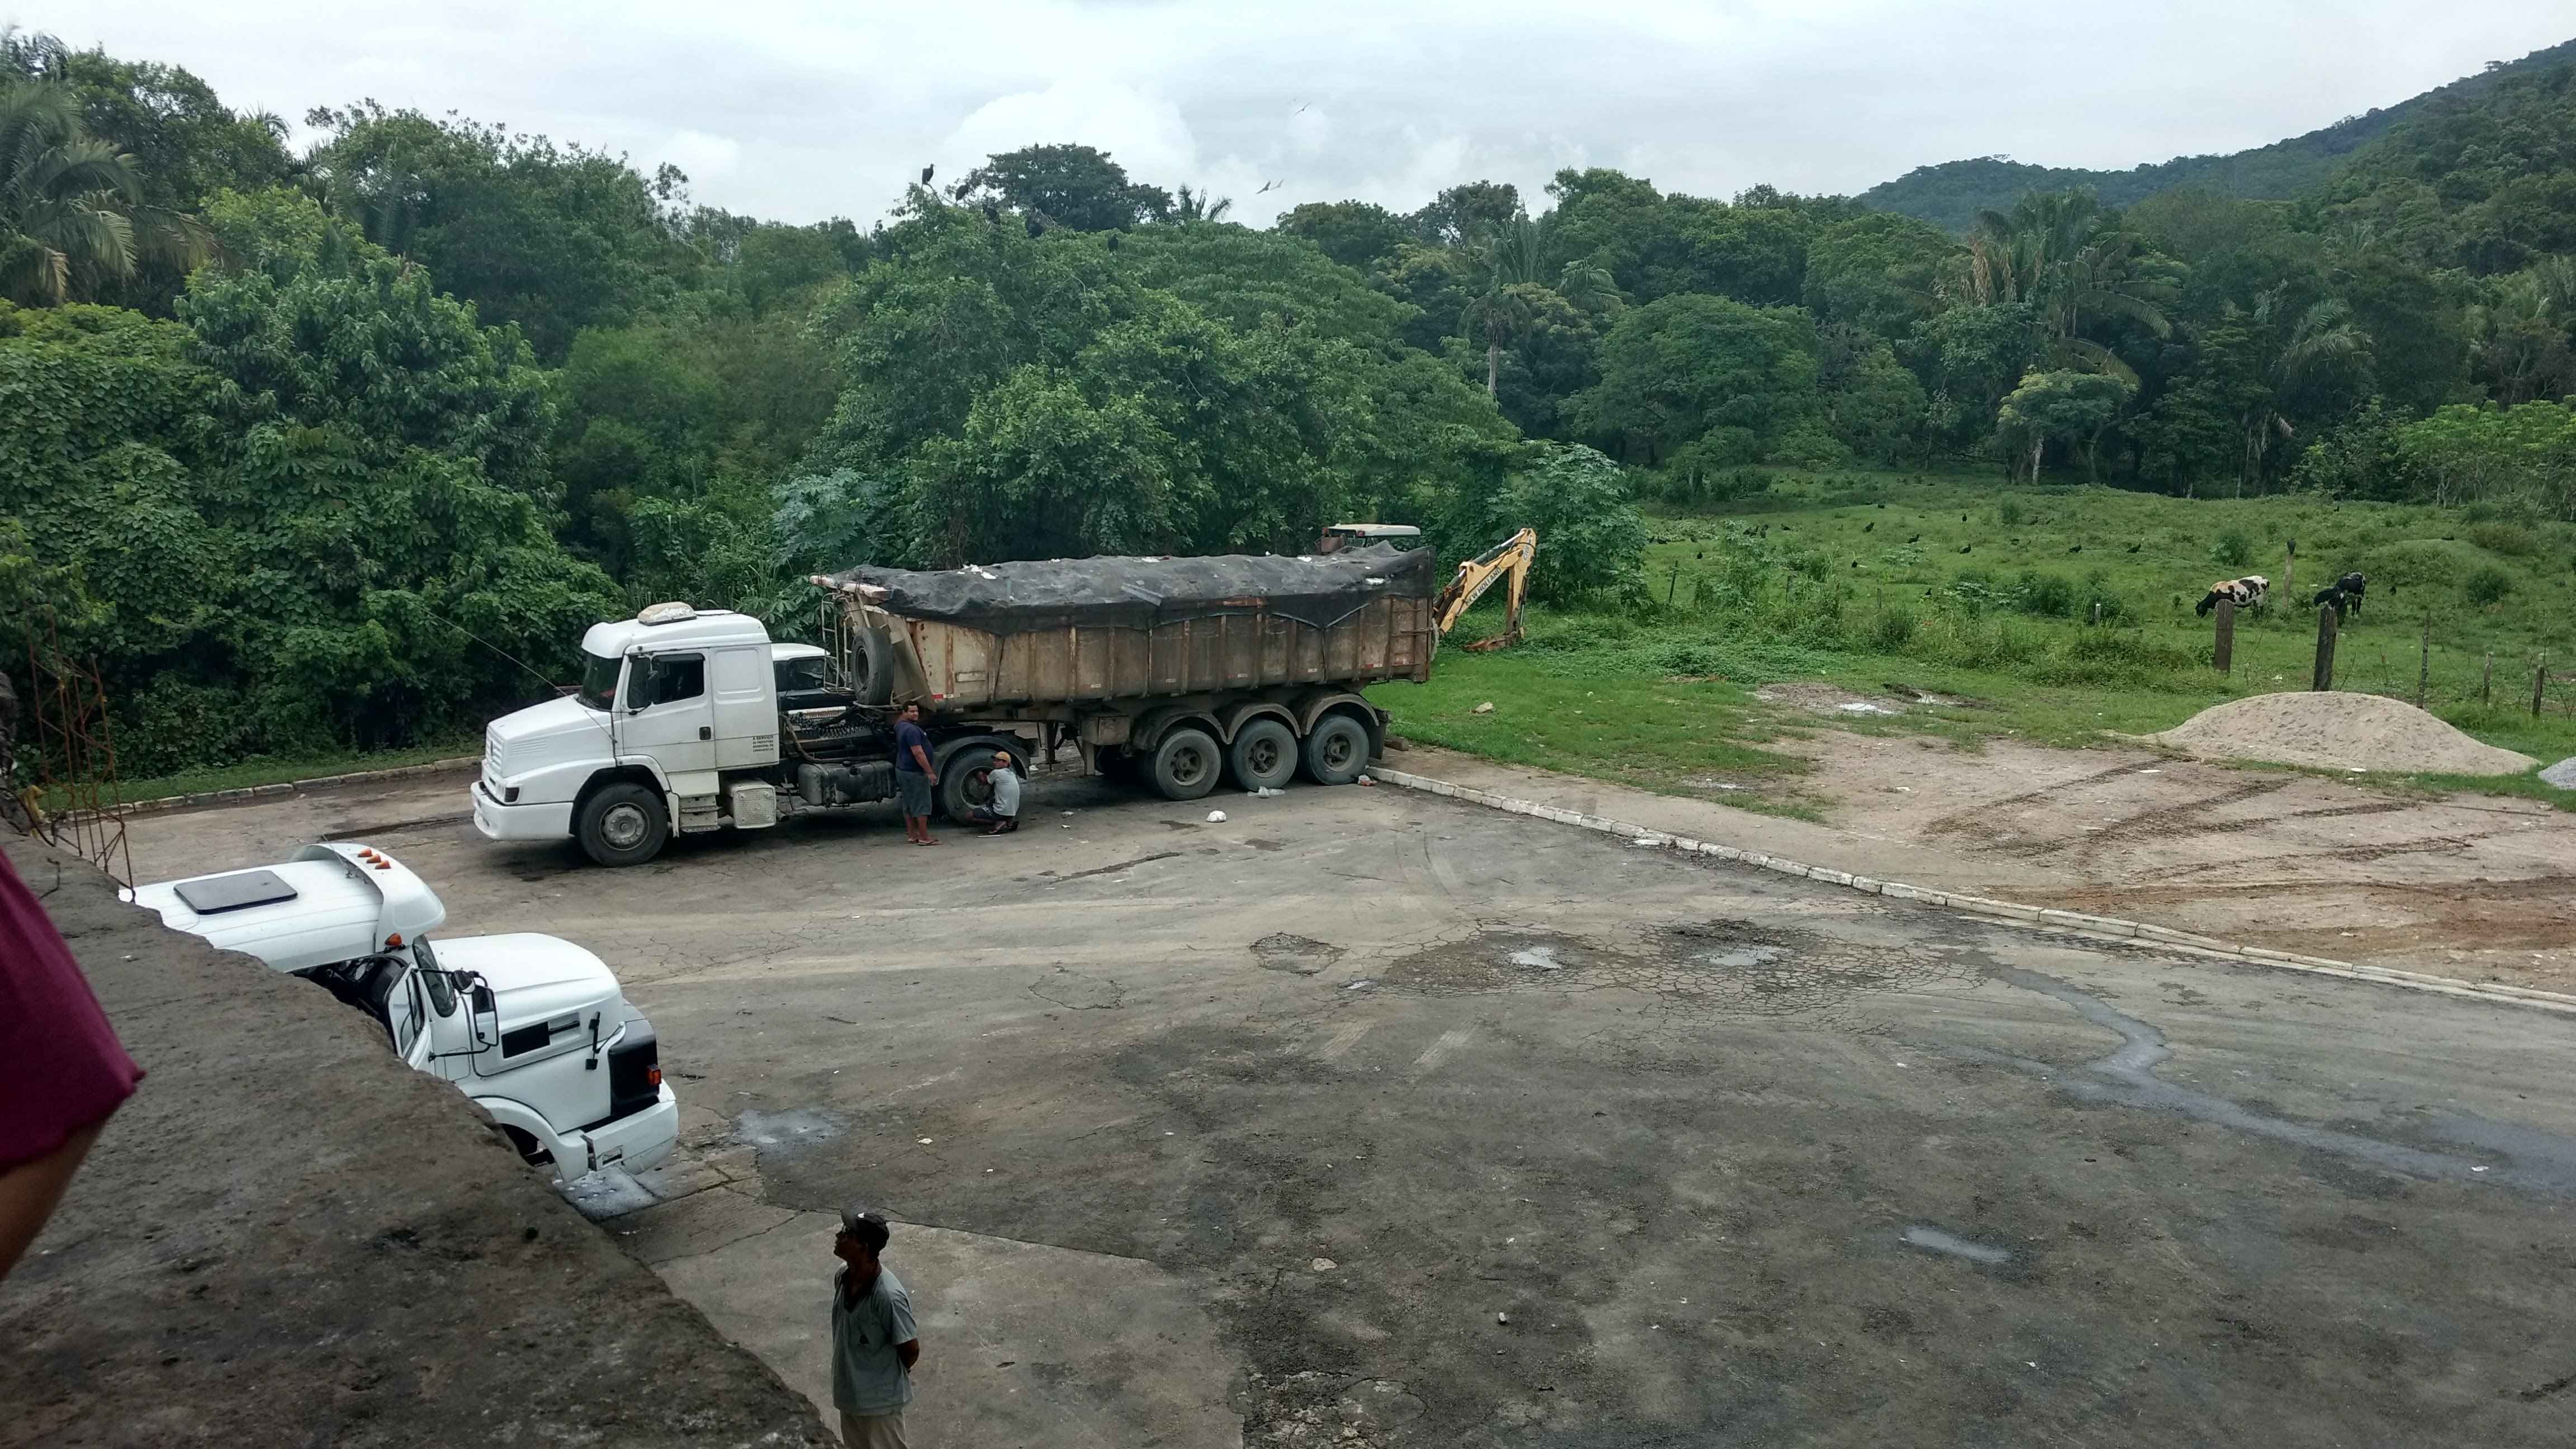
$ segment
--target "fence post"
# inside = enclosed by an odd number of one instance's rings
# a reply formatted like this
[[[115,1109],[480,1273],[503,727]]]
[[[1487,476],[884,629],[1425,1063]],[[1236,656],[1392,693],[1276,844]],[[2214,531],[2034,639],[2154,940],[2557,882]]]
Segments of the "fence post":
[[[2097,600],[2092,603],[2090,623],[2092,627],[2098,628],[2102,621],[2103,604]]]
[[[1667,608],[1672,605],[1677,591],[1679,567],[1679,560],[1677,556],[1673,561],[1668,584]]]
[[[2335,606],[2329,603],[2320,606],[2318,631],[2311,689],[2318,692],[2330,691],[2333,687],[2333,674],[2339,616]]]
[[[2539,657],[2536,668],[2531,707],[2532,714],[2537,718],[2542,712],[2548,673],[2546,662],[2547,657],[2544,651]]]
[[[2484,657],[2481,688],[2481,707],[2492,707],[2492,697],[2493,656],[2490,650]]]
[[[2418,686],[2414,703],[2419,710],[2426,706],[2429,680],[2429,616],[2423,626],[2420,645]]]
[[[2217,602],[2213,666],[2221,674],[2232,673],[2232,651],[2235,608],[2232,598],[2223,597]]]
[[[2296,545],[2294,537],[2286,540],[2286,553],[2282,592],[2284,598],[2295,597],[2295,579]]]

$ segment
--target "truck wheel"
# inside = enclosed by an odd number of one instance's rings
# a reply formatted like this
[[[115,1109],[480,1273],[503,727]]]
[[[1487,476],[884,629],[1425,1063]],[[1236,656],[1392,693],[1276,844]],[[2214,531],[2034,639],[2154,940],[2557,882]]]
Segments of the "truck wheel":
[[[940,809],[948,822],[962,826],[969,823],[973,809],[989,806],[992,799],[990,778],[993,761],[1002,751],[988,747],[967,747],[959,750],[942,764],[937,792]],[[1018,767],[1025,778],[1027,772],[1025,761]]]
[[[854,631],[855,648],[853,663],[856,676],[851,682],[855,698],[860,705],[879,706],[889,703],[893,692],[896,672],[894,646],[883,629],[862,626]]]
[[[1345,785],[1355,780],[1365,769],[1370,751],[1368,730],[1348,714],[1335,713],[1320,719],[1305,741],[1303,752],[1304,772],[1317,783],[1327,785]]]
[[[1151,757],[1147,773],[1154,788],[1166,798],[1176,801],[1194,800],[1208,795],[1218,782],[1223,763],[1221,753],[1214,739],[1202,729],[1180,728],[1165,735]]]
[[[1245,724],[1227,749],[1227,765],[1235,784],[1246,791],[1284,788],[1295,775],[1299,762],[1299,749],[1293,732],[1280,720],[1263,716]]]
[[[641,864],[654,858],[669,839],[669,824],[661,795],[633,782],[619,782],[597,791],[580,807],[575,820],[575,835],[584,852],[597,864],[613,867]]]

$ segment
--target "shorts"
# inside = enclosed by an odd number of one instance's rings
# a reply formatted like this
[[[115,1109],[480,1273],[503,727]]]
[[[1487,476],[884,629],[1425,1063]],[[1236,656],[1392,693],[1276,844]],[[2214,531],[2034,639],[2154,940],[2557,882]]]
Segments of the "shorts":
[[[909,1449],[903,1430],[903,1417],[901,1411],[877,1415],[859,1415],[841,1411],[839,1415],[843,1442],[850,1449]],[[909,775],[910,779],[922,779],[917,775]]]
[[[902,813],[908,817],[928,817],[932,812],[933,791],[929,778],[925,773],[911,771],[897,771],[896,776],[899,787]]]

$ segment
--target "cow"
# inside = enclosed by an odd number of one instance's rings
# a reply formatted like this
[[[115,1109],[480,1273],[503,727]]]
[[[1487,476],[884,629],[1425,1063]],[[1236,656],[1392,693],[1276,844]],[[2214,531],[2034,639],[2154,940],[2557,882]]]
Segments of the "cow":
[[[2222,599],[2231,599],[2237,608],[2244,609],[2260,603],[2268,592],[2268,579],[2263,576],[2244,576],[2237,579],[2216,581],[2195,607],[2195,613],[2206,617]]]
[[[2311,600],[2311,606],[2333,605],[2340,616],[2357,617],[2363,602],[2367,583],[2366,574],[2354,572],[2342,576],[2332,585],[2318,592]]]

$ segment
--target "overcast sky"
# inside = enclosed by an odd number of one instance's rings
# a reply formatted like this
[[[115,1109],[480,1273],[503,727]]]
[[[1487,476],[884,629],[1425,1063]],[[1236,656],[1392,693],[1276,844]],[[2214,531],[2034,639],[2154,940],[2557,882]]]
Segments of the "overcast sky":
[[[1106,148],[1140,180],[1211,187],[1256,224],[1299,202],[1358,197],[1408,211],[1460,179],[1509,179],[1532,197],[1560,165],[1611,165],[1671,189],[1724,197],[1758,181],[1805,192],[1854,192],[1923,164],[1993,153],[2050,165],[2114,167],[2265,144],[2576,36],[2576,8],[2562,0],[2149,0],[2125,6],[1960,0],[1606,0],[1541,5],[1514,0],[1329,0],[1228,4],[1149,0],[1002,0],[998,3],[738,3],[410,0],[399,6],[319,0],[0,0],[0,20],[196,71],[237,108],[274,110],[298,125],[307,107],[359,100],[463,114],[684,168],[697,200],[777,219],[878,218],[924,163],[956,178],[992,151],[1071,140]]]

